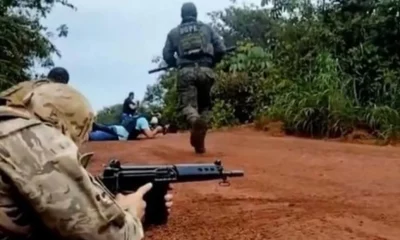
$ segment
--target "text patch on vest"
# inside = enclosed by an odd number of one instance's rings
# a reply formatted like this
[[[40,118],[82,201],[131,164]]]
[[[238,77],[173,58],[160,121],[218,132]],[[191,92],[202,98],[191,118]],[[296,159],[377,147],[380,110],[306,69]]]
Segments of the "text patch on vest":
[[[182,57],[191,57],[195,55],[199,55],[203,54],[207,52],[207,44],[204,36],[200,28],[199,24],[194,22],[195,23],[189,23],[180,25],[179,30],[180,41],[179,42],[179,56]]]

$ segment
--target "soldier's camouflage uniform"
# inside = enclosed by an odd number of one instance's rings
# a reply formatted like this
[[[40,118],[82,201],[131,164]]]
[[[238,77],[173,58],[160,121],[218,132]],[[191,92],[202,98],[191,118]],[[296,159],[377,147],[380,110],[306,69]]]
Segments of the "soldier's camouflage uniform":
[[[48,83],[37,87],[23,98],[22,104],[17,103],[0,106],[0,239],[35,239],[42,240],[46,238],[57,239],[118,240],[116,239],[134,240],[143,238],[143,230],[141,222],[132,209],[122,209],[115,201],[113,196],[92,176],[86,171],[80,162],[87,162],[87,155],[78,153],[78,147],[86,140],[92,125],[94,116],[93,111],[87,100],[69,85],[56,83]]]
[[[24,97],[31,91],[38,86],[52,82],[49,80],[37,80],[35,81],[32,80],[28,81],[24,81],[17,84],[1,92],[0,91],[0,96],[2,99],[6,99],[9,103],[17,104],[21,104]]]
[[[163,51],[163,57],[166,63],[172,67],[178,67],[177,88],[179,99],[179,106],[182,113],[192,126],[191,144],[196,148],[196,152],[202,152],[201,148],[204,148],[204,142],[205,132],[197,134],[200,139],[200,143],[194,143],[193,136],[196,129],[196,121],[201,120],[201,125],[207,124],[209,120],[209,113],[212,106],[210,92],[215,80],[215,74],[212,68],[213,65],[220,60],[225,53],[226,49],[222,39],[210,26],[197,20],[197,9],[193,3],[184,3],[181,12],[182,21],[180,25],[172,29],[168,34]],[[173,56],[176,52],[178,55],[178,60]],[[204,126],[199,127],[204,128]]]
[[[186,67],[182,68],[178,71],[178,75],[177,90],[179,94],[179,103],[182,113],[190,123],[193,123],[195,119],[201,117],[207,122],[209,122],[209,117],[212,105],[211,100],[210,92],[213,85],[215,81],[215,73],[211,68],[207,67],[197,66],[192,67]]]

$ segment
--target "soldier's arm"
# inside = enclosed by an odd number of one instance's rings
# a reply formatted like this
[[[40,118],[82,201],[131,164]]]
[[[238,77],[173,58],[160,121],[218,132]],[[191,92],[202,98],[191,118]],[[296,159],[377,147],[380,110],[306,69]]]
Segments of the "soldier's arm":
[[[173,30],[168,33],[165,44],[163,50],[163,58],[167,65],[171,67],[175,67],[177,63],[176,64],[176,59],[174,55],[176,51],[176,48],[173,41]]]
[[[210,26],[209,27],[211,38],[211,42],[214,48],[214,60],[217,64],[220,61],[225,54],[226,52],[226,47],[221,36]]]
[[[65,239],[106,240],[137,240],[143,238],[143,230],[141,222],[132,209],[124,210],[117,204],[113,197],[81,166],[77,147],[71,140],[53,128],[40,124],[0,139],[0,168],[8,177],[20,195],[39,217],[47,228],[58,234]]]

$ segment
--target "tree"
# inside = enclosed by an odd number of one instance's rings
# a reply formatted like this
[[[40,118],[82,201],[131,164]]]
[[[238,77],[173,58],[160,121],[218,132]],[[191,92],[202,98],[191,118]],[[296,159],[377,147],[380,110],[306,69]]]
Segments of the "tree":
[[[106,107],[99,111],[98,112],[96,116],[96,122],[101,124],[110,125],[115,125],[120,123],[120,122],[122,111],[123,104],[116,104],[108,107]]]
[[[0,3],[0,90],[7,88],[18,82],[33,78],[35,74],[31,70],[35,63],[39,63],[42,67],[48,67],[53,66],[52,55],[62,56],[56,47],[51,43],[50,38],[54,36],[54,33],[40,23],[40,20],[46,17],[51,11],[55,5],[61,5],[72,9],[76,8],[65,0],[2,0]],[[63,24],[56,29],[58,37],[66,37],[68,32],[67,26]]]
[[[214,105],[213,112],[213,124],[216,126],[253,121],[262,118],[272,121],[281,121],[287,133],[319,137],[334,137],[343,136],[361,128],[378,137],[386,139],[396,138],[400,132],[400,58],[400,30],[400,2],[393,0],[318,1],[302,0],[262,0],[262,7],[233,5],[223,10],[210,13],[212,25],[224,38],[227,45],[239,45],[238,50],[232,55],[225,58],[216,68],[218,77],[213,90]],[[164,112],[167,112],[170,119],[177,119],[177,98],[174,83],[176,76],[172,70],[161,76],[158,83],[164,90]]]

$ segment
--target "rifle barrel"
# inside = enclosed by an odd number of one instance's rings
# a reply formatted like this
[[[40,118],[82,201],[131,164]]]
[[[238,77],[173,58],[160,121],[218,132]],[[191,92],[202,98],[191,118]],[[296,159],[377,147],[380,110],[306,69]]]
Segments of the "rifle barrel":
[[[161,68],[156,68],[148,71],[148,74],[151,74],[156,72],[168,70],[170,68],[168,67],[159,67]],[[234,46],[226,48],[226,52],[231,52],[235,50],[236,48],[236,46]]]
[[[236,46],[234,46],[226,48],[226,52],[230,52],[236,50]]]
[[[161,71],[166,70],[168,70],[168,67],[161,67],[159,68],[153,69],[148,71],[149,75],[150,74]]]
[[[240,170],[232,170],[230,171],[224,171],[223,174],[224,176],[231,177],[240,177],[244,176],[244,172]]]

